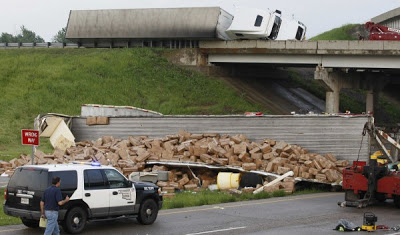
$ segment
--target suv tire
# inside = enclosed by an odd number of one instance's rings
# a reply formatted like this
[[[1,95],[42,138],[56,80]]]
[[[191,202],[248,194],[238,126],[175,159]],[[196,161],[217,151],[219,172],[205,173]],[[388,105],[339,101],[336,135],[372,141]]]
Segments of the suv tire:
[[[39,221],[35,220],[21,218],[22,223],[26,226],[30,228],[38,228],[39,226]]]
[[[137,218],[138,222],[144,225],[148,225],[152,224],[156,220],[158,213],[158,206],[156,202],[152,199],[147,199],[141,204],[140,208],[139,213]]]
[[[63,222],[63,227],[66,232],[73,234],[79,233],[84,229],[87,219],[87,214],[83,208],[79,207],[73,207],[73,208],[69,210]]]

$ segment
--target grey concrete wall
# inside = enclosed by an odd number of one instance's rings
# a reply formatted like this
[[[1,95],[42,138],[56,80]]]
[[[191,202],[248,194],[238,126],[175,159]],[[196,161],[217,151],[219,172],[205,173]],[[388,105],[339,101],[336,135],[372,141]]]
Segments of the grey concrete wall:
[[[76,141],[89,140],[94,140],[104,135],[110,135],[120,138],[126,138],[129,136],[140,136],[145,135],[151,138],[161,138],[166,135],[177,134],[180,130],[184,130],[194,133],[213,133],[233,135],[239,134],[243,134],[253,141],[258,141],[267,138],[271,138],[277,140],[284,140],[292,144],[297,144],[308,149],[313,152],[324,153],[333,153],[341,159],[356,160],[361,143],[363,126],[368,120],[367,116],[351,117],[327,116],[268,116],[256,117],[234,116],[163,116],[161,117],[143,117],[121,118],[110,118],[110,124],[105,126],[86,126],[86,118],[73,118],[72,131],[76,138]],[[364,137],[361,152],[361,159],[365,159],[368,154],[368,138]]]

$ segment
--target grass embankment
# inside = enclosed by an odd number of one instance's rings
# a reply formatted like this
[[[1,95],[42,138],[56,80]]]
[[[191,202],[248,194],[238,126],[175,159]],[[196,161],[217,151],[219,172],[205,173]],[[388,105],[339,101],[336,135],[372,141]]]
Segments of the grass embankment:
[[[358,38],[351,32],[355,30],[355,28],[360,27],[360,25],[358,24],[348,24],[342,26],[323,33],[312,38],[310,40],[314,41],[319,40],[358,40]]]
[[[28,146],[21,146],[20,130],[33,128],[33,120],[38,114],[53,113],[60,113],[70,115],[79,115],[81,104],[101,104],[110,105],[133,106],[156,111],[166,114],[239,114],[249,111],[265,111],[260,106],[252,104],[245,100],[232,89],[216,79],[170,64],[167,60],[158,54],[163,50],[138,48],[140,49],[39,49],[0,50],[0,160],[9,160],[23,153],[28,154],[32,149]],[[53,151],[47,140],[42,138],[39,149],[47,153]]]
[[[4,189],[0,189],[1,196],[0,199],[0,226],[9,225],[21,224],[21,220],[18,218],[6,215],[3,211],[4,196]]]
[[[177,193],[174,198],[168,198],[164,199],[163,205],[163,209],[168,209],[189,207],[193,207],[197,206],[219,204],[223,203],[245,201],[261,199],[266,199],[276,197],[294,196],[306,194],[312,194],[326,192],[326,190],[318,189],[307,189],[299,191],[292,194],[287,194],[281,190],[273,192],[274,193],[261,192],[257,194],[247,193],[243,193],[239,195],[231,194],[227,192],[213,191],[206,190],[199,192],[188,192]]]

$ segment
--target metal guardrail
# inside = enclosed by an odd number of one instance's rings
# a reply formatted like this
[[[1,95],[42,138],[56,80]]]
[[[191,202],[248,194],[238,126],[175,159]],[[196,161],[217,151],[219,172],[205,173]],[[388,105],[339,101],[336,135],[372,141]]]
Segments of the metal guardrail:
[[[139,47],[162,48],[180,49],[183,48],[199,48],[199,41],[195,40],[146,40],[120,41],[116,42],[108,41],[100,41],[77,43],[53,43],[49,42],[41,43],[0,43],[0,49],[26,48],[126,48]]]
[[[71,43],[56,43],[47,42],[43,43],[0,43],[0,49],[4,49],[23,48],[78,48],[80,47],[79,44]]]

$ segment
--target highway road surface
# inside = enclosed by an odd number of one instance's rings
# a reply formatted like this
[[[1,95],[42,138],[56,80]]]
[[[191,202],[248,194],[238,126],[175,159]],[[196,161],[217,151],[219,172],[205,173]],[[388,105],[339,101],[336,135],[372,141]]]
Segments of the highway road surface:
[[[322,193],[317,194],[283,197],[252,201],[240,202],[179,209],[163,210],[159,212],[159,216],[153,225],[145,226],[139,224],[133,219],[127,219],[111,222],[89,222],[83,234],[182,234],[198,235],[203,234],[221,234],[225,235],[246,234],[342,234],[333,230],[337,224],[339,219],[346,219],[361,227],[364,212],[374,212],[378,217],[378,224],[384,224],[393,227],[400,224],[400,209],[395,208],[391,201],[364,209],[350,208],[340,208],[336,203],[344,199],[344,193]],[[43,234],[43,230],[26,228],[22,225],[0,227],[0,235],[11,234]],[[374,234],[400,234],[400,231],[379,231]]]

